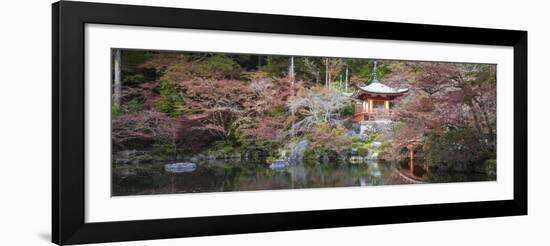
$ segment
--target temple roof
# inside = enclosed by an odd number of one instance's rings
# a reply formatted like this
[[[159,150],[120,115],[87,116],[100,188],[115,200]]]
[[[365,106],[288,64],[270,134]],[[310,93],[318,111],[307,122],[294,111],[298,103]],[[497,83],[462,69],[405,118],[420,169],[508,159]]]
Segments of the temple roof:
[[[372,70],[371,74],[371,78],[369,81],[369,85],[365,86],[357,86],[355,92],[348,96],[357,97],[364,94],[369,94],[375,96],[400,96],[408,92],[408,89],[393,88],[383,84],[379,82],[378,77],[377,61],[374,61]]]
[[[375,94],[400,94],[405,93],[409,90],[407,89],[398,89],[387,86],[378,82],[373,82],[375,83],[372,83],[367,86],[358,86],[358,89],[365,92]]]
[[[373,61],[373,68],[371,72],[371,78],[368,86],[358,86],[358,89],[371,94],[400,94],[405,93],[409,90],[407,89],[396,89],[385,85],[380,83],[378,79],[378,76],[377,61]]]

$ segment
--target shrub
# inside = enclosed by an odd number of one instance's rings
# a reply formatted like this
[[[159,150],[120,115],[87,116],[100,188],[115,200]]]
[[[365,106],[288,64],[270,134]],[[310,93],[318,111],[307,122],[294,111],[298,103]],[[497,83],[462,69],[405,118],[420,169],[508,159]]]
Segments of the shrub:
[[[123,108],[124,107],[126,112],[131,113],[137,112],[141,111],[143,104],[139,99],[135,98],[134,98],[127,102],[128,103],[123,104]]]
[[[152,150],[152,154],[157,158],[164,161],[176,159],[177,151],[178,151],[176,146],[172,143],[168,141],[164,140],[160,141],[158,141],[154,143],[153,142]]]
[[[460,171],[478,171],[483,164],[483,160],[487,159],[488,153],[487,146],[482,141],[477,131],[471,128],[462,128],[451,131],[444,135],[439,137],[432,137],[432,142],[427,152],[427,160],[430,166],[447,170]]]
[[[364,141],[357,137],[352,139],[352,148],[356,149],[357,151],[357,155],[361,156],[365,156],[368,155],[370,142]]]
[[[167,142],[175,142],[177,134],[178,122],[172,118],[163,113],[150,111],[143,111],[145,112],[130,113],[122,115],[112,120],[112,134],[111,136],[114,147],[123,149],[126,148],[141,148],[160,141]]]
[[[492,177],[496,176],[496,168],[497,168],[496,164],[496,160],[494,159],[489,159],[484,161],[484,164],[486,171],[487,174]]]
[[[182,109],[184,102],[183,94],[175,84],[167,81],[162,81],[160,84],[160,99],[157,103],[157,110],[161,112],[166,113],[173,117],[176,117],[182,114],[183,110]]]
[[[343,157],[348,154],[349,148],[352,144],[352,142],[349,138],[345,136],[345,131],[346,129],[340,126],[338,127],[332,127],[327,123],[321,123],[314,128],[310,136],[311,149],[315,150],[315,154],[320,155],[318,154],[330,156],[330,158]],[[313,154],[309,153],[310,157]],[[306,152],[306,157],[308,154]]]
[[[238,74],[240,72],[234,72],[240,70],[240,67],[232,58],[225,55],[217,54],[219,55],[214,55],[208,58],[207,58],[205,62],[203,62],[204,69],[212,70],[221,72],[223,74],[230,74],[234,73]]]
[[[343,107],[342,111],[342,115],[345,116],[350,116],[354,115],[354,110],[355,112],[354,105],[352,103],[348,103]]]
[[[111,107],[111,117],[114,119],[119,117],[124,114],[124,113],[121,108],[115,106],[114,103],[113,103]]]
[[[234,147],[231,145],[226,144],[226,145],[223,146],[220,151],[223,153],[229,153],[234,151]]]

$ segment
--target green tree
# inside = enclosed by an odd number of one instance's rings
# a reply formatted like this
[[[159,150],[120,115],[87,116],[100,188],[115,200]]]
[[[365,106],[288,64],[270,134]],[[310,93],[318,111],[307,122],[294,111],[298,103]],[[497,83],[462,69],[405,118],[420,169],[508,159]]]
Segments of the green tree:
[[[157,103],[157,110],[168,114],[173,117],[177,117],[183,113],[184,97],[183,93],[179,87],[175,84],[169,81],[161,81],[159,88],[160,99]]]
[[[427,153],[427,159],[430,166],[437,167],[445,170],[464,171],[472,171],[479,170],[484,167],[483,161],[488,158],[488,151],[486,145],[482,143],[478,132],[472,128],[462,128],[453,130],[442,136],[434,136],[432,139],[432,143]]]

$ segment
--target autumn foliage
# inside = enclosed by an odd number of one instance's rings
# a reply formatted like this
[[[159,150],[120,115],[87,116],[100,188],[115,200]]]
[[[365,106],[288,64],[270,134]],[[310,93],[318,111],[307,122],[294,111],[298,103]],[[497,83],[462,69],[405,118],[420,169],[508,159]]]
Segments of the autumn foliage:
[[[353,123],[353,99],[348,96],[356,87],[370,82],[375,74],[382,83],[395,88],[409,88],[407,94],[392,101],[392,119],[394,123],[391,136],[381,140],[387,145],[382,158],[398,161],[407,158],[406,146],[413,143],[419,146],[418,152],[434,164],[445,163],[438,158],[459,147],[448,145],[457,139],[464,139],[464,145],[459,148],[468,149],[470,155],[475,155],[474,163],[494,158],[496,146],[496,66],[488,64],[473,64],[430,62],[382,61],[379,71],[372,71],[372,60],[357,59],[300,57],[219,54],[213,53],[138,51],[123,51],[123,83],[122,104],[113,108],[112,127],[112,141],[114,149],[149,149],[159,143],[170,145],[179,153],[191,155],[207,151],[221,144],[235,148],[244,148],[252,143],[263,146],[266,152],[274,152],[287,141],[298,138],[309,140],[311,149],[324,150],[342,158],[350,153],[354,129],[359,127]],[[452,157],[459,160],[464,154],[454,150]],[[482,151],[477,151],[471,144],[479,144]]]

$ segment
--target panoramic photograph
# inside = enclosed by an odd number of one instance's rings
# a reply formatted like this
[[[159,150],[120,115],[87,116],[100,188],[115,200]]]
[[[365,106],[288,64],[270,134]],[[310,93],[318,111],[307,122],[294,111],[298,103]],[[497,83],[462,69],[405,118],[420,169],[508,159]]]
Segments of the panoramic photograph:
[[[333,57],[147,50],[112,48],[111,54],[111,196],[217,192],[225,192],[394,185],[418,185],[438,183],[496,181],[496,154],[496,93],[496,64],[437,62]]]

